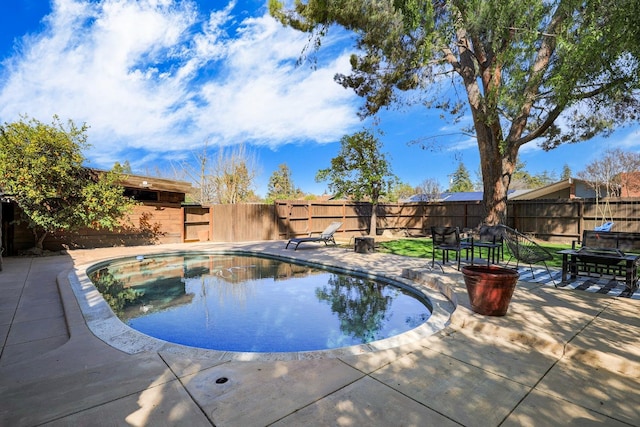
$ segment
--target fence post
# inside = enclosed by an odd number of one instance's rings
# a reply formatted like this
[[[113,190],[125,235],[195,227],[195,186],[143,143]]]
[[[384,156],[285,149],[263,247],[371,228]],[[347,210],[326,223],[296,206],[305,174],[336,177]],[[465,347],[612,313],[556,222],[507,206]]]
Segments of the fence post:
[[[342,234],[344,235],[346,232],[346,202],[342,202],[342,221],[344,225],[345,223],[345,227],[343,227]]]
[[[579,200],[578,203],[578,235],[582,237],[582,233],[585,228],[584,219],[585,209],[585,205],[584,200]]]
[[[464,203],[464,228],[468,228],[468,203]]]
[[[209,241],[214,241],[213,231],[214,231],[213,223],[214,221],[212,207],[208,205],[207,210],[208,208],[208,213],[207,217],[209,222],[208,227],[209,231],[208,232]]]
[[[186,234],[186,220],[185,209],[187,209],[183,206],[180,210],[181,214],[181,225],[182,223],[181,232],[181,242],[185,244]]]

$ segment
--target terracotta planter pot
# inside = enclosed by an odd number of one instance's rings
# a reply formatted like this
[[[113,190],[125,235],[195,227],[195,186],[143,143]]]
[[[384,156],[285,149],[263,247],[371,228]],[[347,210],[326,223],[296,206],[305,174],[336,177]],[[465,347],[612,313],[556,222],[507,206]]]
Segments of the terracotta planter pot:
[[[470,300],[472,310],[477,313],[490,316],[504,316],[506,313],[519,277],[517,270],[492,265],[488,266],[466,266],[462,268],[462,271]]]

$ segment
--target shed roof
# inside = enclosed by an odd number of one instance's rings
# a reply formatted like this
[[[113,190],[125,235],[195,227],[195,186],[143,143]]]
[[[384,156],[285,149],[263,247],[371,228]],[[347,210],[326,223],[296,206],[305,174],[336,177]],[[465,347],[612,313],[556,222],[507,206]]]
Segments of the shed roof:
[[[120,180],[120,184],[125,187],[132,188],[180,193],[186,194],[190,192],[193,188],[191,183],[185,181],[181,181],[161,178],[143,176],[137,175],[127,174]]]

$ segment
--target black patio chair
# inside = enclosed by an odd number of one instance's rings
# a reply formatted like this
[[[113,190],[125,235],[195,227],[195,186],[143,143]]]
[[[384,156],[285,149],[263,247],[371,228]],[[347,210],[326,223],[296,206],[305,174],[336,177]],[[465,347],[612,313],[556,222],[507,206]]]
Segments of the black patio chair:
[[[497,225],[501,231],[504,241],[509,250],[511,257],[507,262],[507,267],[513,258],[516,260],[516,269],[521,261],[522,262],[529,265],[532,273],[532,276],[535,280],[532,264],[542,263],[546,269],[554,285],[557,286],[546,262],[553,259],[553,254],[539,245],[529,237],[505,225]]]
[[[432,269],[435,265],[435,255],[437,250],[441,250],[443,263],[448,262],[449,258],[449,252],[452,251],[456,253],[457,265],[458,270],[460,270],[461,252],[466,249],[466,257],[468,258],[470,249],[473,254],[473,248],[472,244],[461,239],[460,232],[458,227],[453,227],[431,226],[432,242]]]
[[[477,247],[479,253],[479,257],[482,258],[482,250],[486,248],[487,250],[487,266],[491,263],[496,264],[503,260],[504,260],[503,240],[502,230],[495,226],[481,225],[478,230],[475,231],[473,239],[474,252]],[[471,255],[475,257],[475,252]]]

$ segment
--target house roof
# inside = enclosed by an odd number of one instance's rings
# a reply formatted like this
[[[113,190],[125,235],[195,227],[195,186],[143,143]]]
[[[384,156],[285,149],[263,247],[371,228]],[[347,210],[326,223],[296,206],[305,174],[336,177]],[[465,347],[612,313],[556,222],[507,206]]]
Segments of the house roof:
[[[440,195],[440,201],[447,202],[470,201],[482,201],[483,197],[483,192],[445,192]]]
[[[483,201],[483,191],[478,191],[476,192],[445,192],[440,194],[434,201],[443,202],[453,202],[476,201]],[[429,201],[429,198],[424,194],[416,194],[403,201],[408,202],[420,202]],[[530,191],[532,190],[509,190],[507,195],[510,200],[516,195],[519,195]]]
[[[579,179],[573,178],[568,178],[555,183],[532,190],[530,190],[524,193],[516,195],[510,198],[512,200],[527,200],[542,199],[546,196],[560,191],[569,188],[577,182],[585,182]]]

